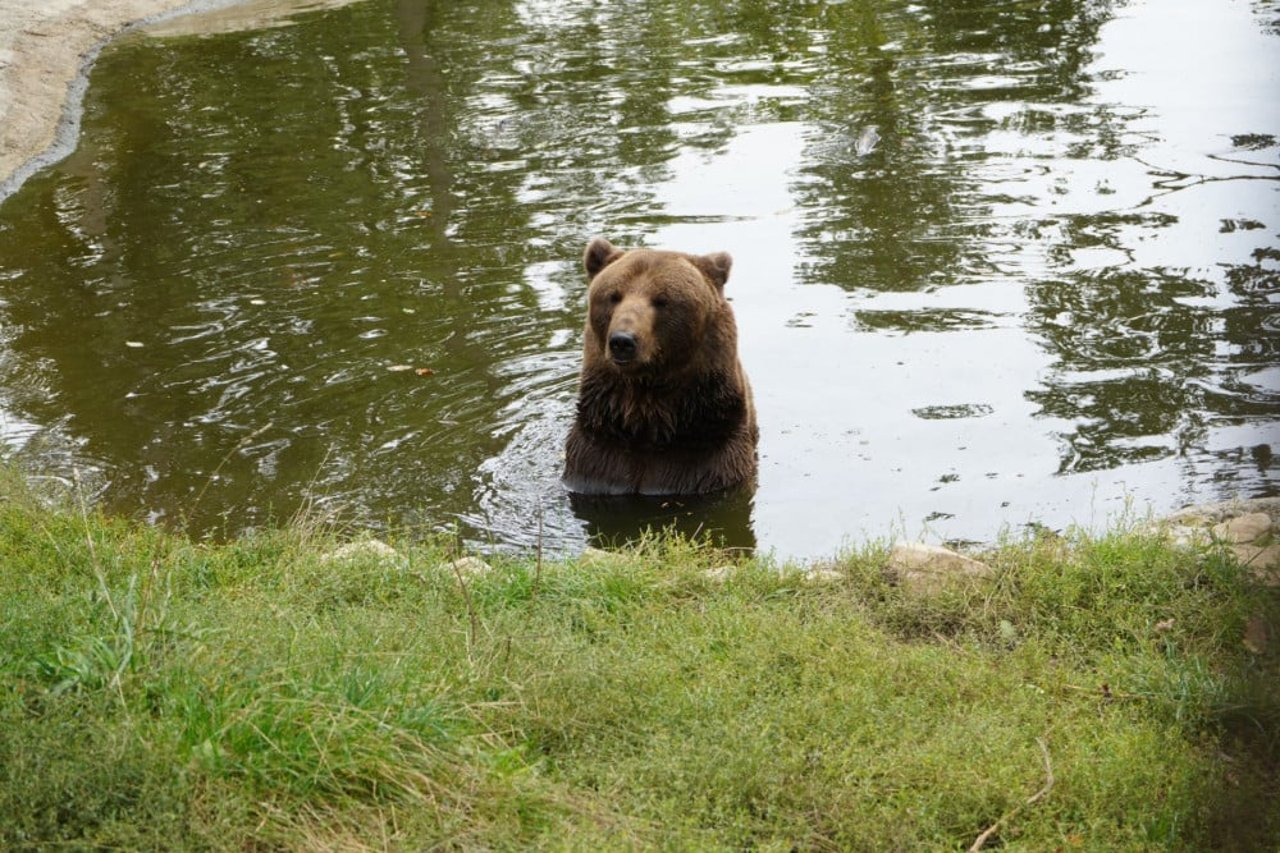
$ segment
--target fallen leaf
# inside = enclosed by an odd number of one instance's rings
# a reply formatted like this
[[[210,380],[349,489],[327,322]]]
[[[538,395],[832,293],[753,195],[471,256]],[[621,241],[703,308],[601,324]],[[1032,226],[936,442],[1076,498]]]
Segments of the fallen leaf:
[[[420,367],[415,370],[415,373],[419,376],[430,376],[434,375],[435,371],[431,368],[427,367]]]
[[[1154,627],[1157,632],[1164,632],[1172,629],[1176,620],[1173,617],[1157,622]]]

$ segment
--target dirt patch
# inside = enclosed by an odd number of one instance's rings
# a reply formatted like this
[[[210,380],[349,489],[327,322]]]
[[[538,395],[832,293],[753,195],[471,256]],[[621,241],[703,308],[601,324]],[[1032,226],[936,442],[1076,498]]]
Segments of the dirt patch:
[[[284,22],[289,16],[310,9],[342,5],[354,0],[193,0],[0,0],[0,201],[12,194],[35,172],[65,157],[74,148],[79,132],[81,106],[90,67],[104,45],[119,34],[149,25],[156,26],[153,35],[186,35],[262,27]]]

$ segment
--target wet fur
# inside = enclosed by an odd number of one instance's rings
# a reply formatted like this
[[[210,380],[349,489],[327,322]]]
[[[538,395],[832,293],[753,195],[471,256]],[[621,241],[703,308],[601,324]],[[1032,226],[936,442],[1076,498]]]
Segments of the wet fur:
[[[592,279],[577,414],[566,448],[565,483],[571,491],[587,494],[700,494],[724,489],[755,478],[758,433],[750,387],[736,355],[736,324],[722,291],[730,262],[727,255],[701,256],[645,251],[614,270],[612,275],[596,282],[596,274],[627,255],[599,239],[587,250],[586,267]],[[639,330],[642,363],[620,366],[608,356],[607,338],[621,308],[632,312],[625,320]],[[648,304],[657,292],[678,298],[679,310],[655,313]],[[626,291],[621,303],[609,303],[601,289]]]

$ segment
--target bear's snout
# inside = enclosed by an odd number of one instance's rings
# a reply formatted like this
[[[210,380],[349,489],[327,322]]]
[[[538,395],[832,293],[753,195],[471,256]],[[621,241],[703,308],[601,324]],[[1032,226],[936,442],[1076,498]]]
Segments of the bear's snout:
[[[609,335],[608,344],[610,356],[615,363],[623,364],[633,361],[636,357],[638,349],[635,335],[631,332],[615,331]]]

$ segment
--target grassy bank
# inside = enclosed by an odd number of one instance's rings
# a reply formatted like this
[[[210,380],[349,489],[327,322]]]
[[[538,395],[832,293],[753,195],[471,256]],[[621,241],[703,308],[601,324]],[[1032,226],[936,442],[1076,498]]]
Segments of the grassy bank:
[[[66,842],[124,848],[399,847],[965,849],[995,824],[984,845],[1026,849],[1274,849],[1280,826],[1275,772],[1280,721],[1277,653],[1241,642],[1251,618],[1278,625],[1276,594],[1253,587],[1232,560],[1212,551],[1177,551],[1138,533],[1009,543],[989,556],[998,579],[919,599],[884,579],[884,553],[872,547],[838,562],[839,577],[819,584],[768,561],[740,563],[721,581],[705,573],[728,562],[710,549],[671,541],[583,563],[494,562],[492,572],[468,578],[439,567],[453,556],[446,545],[396,543],[405,559],[324,559],[337,542],[327,533],[300,527],[210,547],[90,513],[42,509],[8,478],[0,508],[0,846],[42,848]]]

